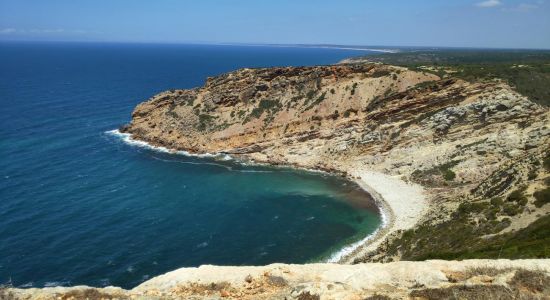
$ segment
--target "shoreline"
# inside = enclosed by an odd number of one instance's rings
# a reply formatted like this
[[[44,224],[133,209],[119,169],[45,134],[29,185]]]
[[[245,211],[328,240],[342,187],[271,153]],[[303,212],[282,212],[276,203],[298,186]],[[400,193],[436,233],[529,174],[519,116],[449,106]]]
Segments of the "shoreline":
[[[327,263],[352,264],[354,260],[358,258],[358,251],[384,238],[387,234],[392,226],[395,219],[392,209],[388,204],[376,191],[369,187],[367,188],[362,180],[347,176],[347,180],[355,183],[365,192],[369,194],[377,206],[379,210],[381,218],[381,224],[376,230],[359,240],[343,247],[338,251],[332,255],[329,259],[325,261]]]
[[[387,217],[385,226],[379,228],[379,232],[372,237],[366,240],[347,256],[342,257],[339,263],[352,264],[356,258],[363,257],[376,250],[384,240],[384,238],[398,231],[413,228],[426,213],[429,207],[429,203],[422,186],[415,184],[409,184],[398,178],[383,173],[365,170],[350,170],[351,178],[363,189],[373,197],[381,209],[381,214]]]
[[[411,229],[425,213],[428,207],[423,188],[419,185],[413,185],[383,173],[352,168],[341,170],[325,170],[296,165],[284,165],[288,167],[313,172],[321,172],[344,177],[348,180],[355,183],[364,191],[370,195],[379,209],[382,221],[379,227],[373,232],[355,242],[344,246],[322,262],[329,263],[352,264],[356,259],[362,257],[375,250],[387,236],[399,230]],[[191,157],[208,158],[220,158],[224,160],[240,160],[228,154],[222,153],[215,153],[196,154],[183,150],[170,149],[164,146],[156,145],[134,138],[132,134],[115,129],[104,133],[120,138],[124,142],[132,146],[142,147],[160,152],[177,154]],[[283,165],[275,162],[257,162],[252,159],[252,163],[260,165],[262,164],[275,167]],[[413,201],[402,201],[407,197]],[[242,160],[243,165],[249,163]]]

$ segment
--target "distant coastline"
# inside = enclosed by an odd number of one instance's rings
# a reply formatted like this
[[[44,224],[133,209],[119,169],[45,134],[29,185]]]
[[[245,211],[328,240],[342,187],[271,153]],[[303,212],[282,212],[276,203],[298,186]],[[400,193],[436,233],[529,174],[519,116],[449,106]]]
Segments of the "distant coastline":
[[[398,53],[402,51],[398,49],[390,47],[380,47],[358,46],[347,45],[313,44],[265,44],[233,43],[215,43],[211,45],[243,46],[260,47],[267,47],[290,48],[302,48],[325,49],[333,49],[346,50],[365,51],[374,52],[389,53]]]

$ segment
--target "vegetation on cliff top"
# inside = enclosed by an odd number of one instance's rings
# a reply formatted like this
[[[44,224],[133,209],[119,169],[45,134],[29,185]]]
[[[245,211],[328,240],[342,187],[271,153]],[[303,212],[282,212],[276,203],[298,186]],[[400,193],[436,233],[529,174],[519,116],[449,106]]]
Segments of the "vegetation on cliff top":
[[[430,50],[414,52],[389,53],[379,54],[357,59],[365,59],[369,61],[379,62],[407,67],[411,69],[436,74],[442,77],[456,77],[470,81],[489,80],[497,78],[503,79],[520,93],[526,96],[531,100],[542,105],[550,106],[550,51],[540,50]]]
[[[453,259],[508,258],[514,259],[523,258],[550,258],[550,215],[542,216],[526,227],[519,230],[498,234],[510,225],[510,219],[526,211],[529,200],[526,186],[522,185],[508,193],[506,197],[496,197],[472,201],[463,201],[449,219],[437,224],[426,222],[412,229],[406,231],[399,237],[388,244],[388,255],[400,255],[402,260]],[[538,208],[550,202],[550,178],[546,177],[543,181],[546,187],[537,189],[533,194],[534,200],[533,204]],[[546,162],[550,156],[547,152],[540,169],[548,169]]]

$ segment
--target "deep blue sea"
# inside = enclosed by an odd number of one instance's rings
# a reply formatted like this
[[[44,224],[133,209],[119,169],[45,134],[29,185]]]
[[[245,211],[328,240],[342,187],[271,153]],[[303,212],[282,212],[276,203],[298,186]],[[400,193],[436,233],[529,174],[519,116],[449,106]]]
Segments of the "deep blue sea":
[[[207,77],[243,67],[330,64],[347,57],[367,54],[363,51],[326,49],[237,46],[56,43],[0,43],[0,284],[10,283],[19,287],[84,284],[94,286],[114,285],[130,288],[152,277],[181,267],[205,264],[236,265],[256,265],[276,262],[299,263],[324,260],[346,245],[373,232],[381,223],[377,208],[365,203],[366,195],[351,183],[329,175],[282,168],[242,165],[236,162],[169,154],[125,144],[119,137],[106,133],[129,121],[134,106],[162,90],[201,86]]]

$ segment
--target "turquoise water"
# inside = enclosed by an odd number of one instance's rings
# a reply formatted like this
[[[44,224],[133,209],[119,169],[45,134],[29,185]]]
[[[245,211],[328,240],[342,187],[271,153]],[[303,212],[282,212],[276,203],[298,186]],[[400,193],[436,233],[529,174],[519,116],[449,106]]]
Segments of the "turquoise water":
[[[0,284],[9,283],[19,287],[82,284],[97,286],[113,285],[132,287],[152,277],[180,267],[208,264],[233,265],[256,265],[277,262],[300,263],[325,259],[344,246],[373,232],[380,223],[379,211],[369,203],[365,204],[366,195],[355,186],[337,177],[288,169],[244,165],[214,158],[197,158],[164,153],[126,144],[120,137],[107,133],[128,121],[135,105],[160,91],[175,88],[189,88],[201,85],[207,77],[242,67],[327,64],[366,52],[341,50],[228,46],[30,43],[0,43],[0,95],[2,119],[0,129]]]

